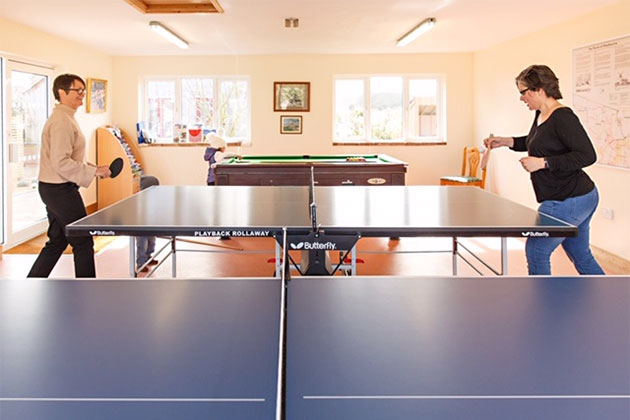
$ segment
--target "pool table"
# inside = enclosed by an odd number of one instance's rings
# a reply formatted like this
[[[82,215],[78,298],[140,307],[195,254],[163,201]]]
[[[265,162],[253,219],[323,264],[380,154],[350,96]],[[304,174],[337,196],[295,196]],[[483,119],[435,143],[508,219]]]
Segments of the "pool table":
[[[360,185],[405,185],[405,178],[407,163],[383,154],[358,154],[356,155],[315,155],[271,156],[244,156],[227,159],[215,167],[216,185],[248,185],[252,186],[261,185],[309,185],[311,177],[311,168],[314,168],[315,184],[319,186]]]

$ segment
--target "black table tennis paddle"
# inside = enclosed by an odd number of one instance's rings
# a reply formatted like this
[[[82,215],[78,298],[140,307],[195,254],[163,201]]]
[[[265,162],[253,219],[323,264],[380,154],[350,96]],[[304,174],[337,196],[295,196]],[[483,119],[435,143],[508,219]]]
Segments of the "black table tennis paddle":
[[[124,163],[122,158],[118,157],[113,160],[109,166],[109,169],[111,173],[110,178],[114,178],[119,175],[122,170]]]

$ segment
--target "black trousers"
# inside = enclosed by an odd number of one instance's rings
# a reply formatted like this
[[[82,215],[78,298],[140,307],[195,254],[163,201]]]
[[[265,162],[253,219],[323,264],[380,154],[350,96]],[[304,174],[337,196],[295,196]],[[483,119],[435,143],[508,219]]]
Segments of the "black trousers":
[[[46,207],[49,226],[47,233],[49,239],[43,248],[27,276],[47,278],[69,243],[73,249],[75,273],[76,277],[96,277],[95,268],[93,240],[91,236],[77,236],[65,237],[65,226],[87,215],[83,201],[79,193],[79,188],[76,184],[69,182],[61,184],[55,184],[40,182],[38,188],[40,196]]]

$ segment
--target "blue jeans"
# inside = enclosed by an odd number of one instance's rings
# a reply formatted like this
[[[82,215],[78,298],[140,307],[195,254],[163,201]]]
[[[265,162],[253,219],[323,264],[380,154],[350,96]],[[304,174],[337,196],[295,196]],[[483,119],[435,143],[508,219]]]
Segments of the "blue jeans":
[[[574,225],[578,227],[578,236],[569,238],[555,237],[546,238],[540,237],[529,237],[526,242],[526,252],[529,275],[551,275],[550,262],[550,256],[560,243],[577,270],[580,274],[605,274],[601,267],[592,255],[589,244],[589,227],[590,221],[597,207],[599,199],[597,187],[590,192],[581,196],[568,198],[562,201],[548,200],[543,202],[537,211]]]
[[[154,236],[148,237],[143,236],[141,237],[136,237],[136,266],[140,267],[153,257],[152,256],[155,249],[155,244],[156,240]]]

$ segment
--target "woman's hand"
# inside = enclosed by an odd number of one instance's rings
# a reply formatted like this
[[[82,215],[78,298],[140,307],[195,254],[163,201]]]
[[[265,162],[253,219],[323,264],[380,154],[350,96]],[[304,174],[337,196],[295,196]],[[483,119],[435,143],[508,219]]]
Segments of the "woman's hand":
[[[545,159],[542,157],[527,156],[520,159],[520,163],[527,172],[534,172],[545,168]]]
[[[514,143],[514,139],[511,137],[502,137],[490,135],[491,136],[483,140],[483,143],[486,148],[492,149],[505,146],[512,147]]]

